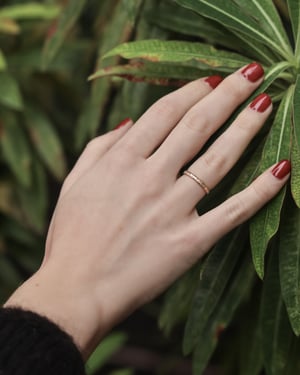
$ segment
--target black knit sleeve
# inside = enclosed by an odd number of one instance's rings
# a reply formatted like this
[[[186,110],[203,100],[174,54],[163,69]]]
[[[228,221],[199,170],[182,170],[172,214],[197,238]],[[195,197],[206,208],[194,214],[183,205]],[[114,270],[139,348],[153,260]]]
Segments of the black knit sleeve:
[[[55,324],[46,318],[29,311],[15,308],[0,308],[0,375],[84,375],[85,373],[83,360],[81,354],[70,336],[62,330]]]

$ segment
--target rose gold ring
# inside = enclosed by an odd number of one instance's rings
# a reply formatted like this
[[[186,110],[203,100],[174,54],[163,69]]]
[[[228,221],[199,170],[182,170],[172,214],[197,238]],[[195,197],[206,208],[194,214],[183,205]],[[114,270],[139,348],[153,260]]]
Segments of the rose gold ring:
[[[199,178],[193,173],[191,171],[187,170],[186,170],[182,173],[185,175],[189,177],[195,181],[204,191],[206,195],[209,194],[210,191],[206,184]]]

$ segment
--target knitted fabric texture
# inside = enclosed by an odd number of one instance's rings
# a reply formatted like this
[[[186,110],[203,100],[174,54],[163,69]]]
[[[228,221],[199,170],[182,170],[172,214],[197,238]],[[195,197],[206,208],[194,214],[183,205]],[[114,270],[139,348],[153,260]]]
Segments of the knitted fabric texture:
[[[78,349],[69,335],[62,330],[55,324],[46,318],[32,312],[16,308],[0,308],[0,375],[84,375],[85,373],[83,360]]]

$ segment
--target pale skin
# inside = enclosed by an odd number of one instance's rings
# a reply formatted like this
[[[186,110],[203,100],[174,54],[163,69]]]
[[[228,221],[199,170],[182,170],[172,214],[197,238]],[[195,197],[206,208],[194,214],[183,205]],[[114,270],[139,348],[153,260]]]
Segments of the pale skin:
[[[48,233],[44,260],[40,269],[13,294],[5,306],[18,306],[46,316],[55,322],[70,334],[86,359],[109,330],[133,311],[159,294],[203,256],[223,235],[249,218],[278,193],[289,177],[277,178],[271,173],[273,165],[246,188],[203,216],[198,216],[195,206],[206,194],[189,176],[178,175],[182,167],[196,155],[207,140],[226,120],[230,115],[263,82],[263,77],[254,82],[247,80],[241,69],[224,79],[215,90],[203,78],[190,83],[159,100],[134,124],[130,121],[124,126],[95,139],[89,143],[63,185]],[[189,169],[203,180],[210,189],[217,185],[236,162],[250,141],[262,126],[272,110],[272,104],[261,113],[247,106],[231,125],[200,158],[193,163]]]

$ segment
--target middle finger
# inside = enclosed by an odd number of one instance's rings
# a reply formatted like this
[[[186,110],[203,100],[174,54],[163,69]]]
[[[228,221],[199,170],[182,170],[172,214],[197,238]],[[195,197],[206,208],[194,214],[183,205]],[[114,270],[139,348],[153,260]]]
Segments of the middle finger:
[[[262,67],[257,63],[251,63],[229,76],[213,91],[196,104],[186,113],[178,124],[154,154],[149,158],[158,163],[170,173],[176,178],[181,168],[197,154],[210,137],[226,120],[239,105],[262,83],[264,71]]]

